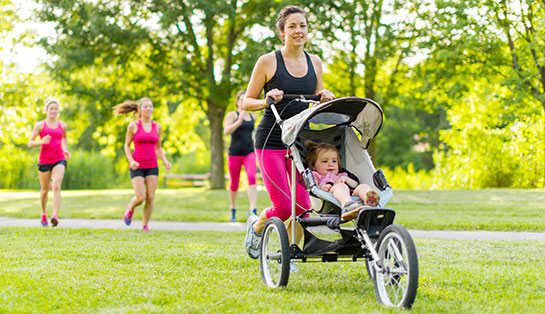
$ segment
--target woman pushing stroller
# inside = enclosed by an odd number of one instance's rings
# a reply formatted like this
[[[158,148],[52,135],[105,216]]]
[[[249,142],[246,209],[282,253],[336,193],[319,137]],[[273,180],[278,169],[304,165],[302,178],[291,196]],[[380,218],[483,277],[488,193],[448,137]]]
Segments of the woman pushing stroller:
[[[285,44],[281,49],[261,56],[254,67],[243,103],[243,109],[253,111],[265,109],[263,117],[257,128],[255,145],[257,158],[263,175],[263,180],[273,206],[265,209],[259,217],[253,215],[248,218],[248,230],[245,242],[245,248],[250,257],[255,259],[259,257],[261,232],[268,218],[277,217],[284,221],[291,217],[291,200],[287,173],[291,172],[291,164],[286,159],[286,148],[281,140],[281,129],[276,125],[274,115],[267,103],[267,98],[271,97],[274,101],[281,117],[285,119],[293,116],[308,108],[308,105],[303,103],[291,103],[283,99],[284,94],[292,94],[307,95],[311,94],[320,95],[322,102],[334,99],[334,95],[330,91],[323,89],[322,74],[322,60],[317,56],[308,54],[304,50],[304,45],[307,40],[308,30],[308,23],[306,14],[301,8],[294,6],[287,6],[281,10],[277,18],[277,29],[280,37]],[[296,191],[297,213],[301,214],[310,207],[310,200],[304,185],[297,184]],[[298,226],[296,236],[296,241],[302,237],[302,229]],[[259,99],[262,89],[266,95],[264,99]],[[292,229],[290,224],[287,229]]]

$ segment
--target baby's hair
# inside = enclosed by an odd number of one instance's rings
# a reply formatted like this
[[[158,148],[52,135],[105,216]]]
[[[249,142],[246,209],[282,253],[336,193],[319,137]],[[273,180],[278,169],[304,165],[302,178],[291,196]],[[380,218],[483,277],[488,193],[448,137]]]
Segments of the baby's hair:
[[[114,109],[114,114],[118,116],[122,114],[125,114],[133,112],[137,112],[139,107],[146,101],[152,101],[148,98],[144,97],[145,98],[142,98],[137,101],[129,100],[125,100],[124,102],[113,107]]]
[[[339,152],[334,145],[327,143],[323,142],[317,143],[310,140],[307,140],[305,143],[307,150],[305,161],[308,167],[315,171],[315,165],[318,158],[319,153],[323,151],[335,151],[337,154],[337,159],[339,170],[342,169],[342,163]]]

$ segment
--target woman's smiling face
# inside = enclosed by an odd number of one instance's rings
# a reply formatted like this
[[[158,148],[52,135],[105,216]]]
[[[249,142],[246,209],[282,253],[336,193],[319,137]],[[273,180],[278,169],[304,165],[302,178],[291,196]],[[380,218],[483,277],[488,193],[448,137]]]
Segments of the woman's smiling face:
[[[307,39],[308,32],[308,28],[307,21],[305,17],[302,13],[293,13],[288,16],[285,21],[284,28],[281,33],[285,43],[288,43],[294,45],[304,45]]]

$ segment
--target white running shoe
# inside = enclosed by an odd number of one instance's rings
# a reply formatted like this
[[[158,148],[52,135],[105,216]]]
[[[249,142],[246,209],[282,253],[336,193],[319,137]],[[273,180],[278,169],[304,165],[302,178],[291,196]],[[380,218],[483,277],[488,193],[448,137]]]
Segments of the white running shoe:
[[[247,234],[245,240],[245,249],[248,254],[252,259],[256,259],[260,256],[261,242],[261,235],[254,231],[253,226],[258,220],[258,216],[252,214],[247,220]]]

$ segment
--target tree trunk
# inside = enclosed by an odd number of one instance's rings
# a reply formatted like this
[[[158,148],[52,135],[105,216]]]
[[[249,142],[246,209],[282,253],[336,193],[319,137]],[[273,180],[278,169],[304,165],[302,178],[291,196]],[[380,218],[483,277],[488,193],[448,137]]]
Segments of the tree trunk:
[[[207,116],[210,123],[210,144],[211,154],[210,175],[211,173],[210,182],[210,189],[225,189],[224,155],[223,125],[223,120],[225,113],[225,108],[222,107],[209,100],[207,101],[208,105]]]

